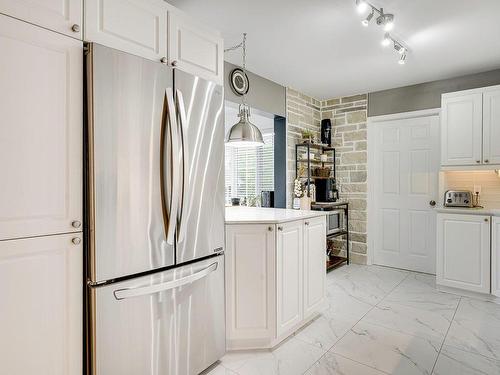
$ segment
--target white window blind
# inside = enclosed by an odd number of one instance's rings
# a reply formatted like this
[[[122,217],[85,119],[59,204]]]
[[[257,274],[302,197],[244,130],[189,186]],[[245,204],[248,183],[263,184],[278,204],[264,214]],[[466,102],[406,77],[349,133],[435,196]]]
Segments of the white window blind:
[[[231,198],[236,198],[245,199],[249,202],[256,198],[260,201],[261,191],[274,191],[274,133],[269,134],[263,134],[264,145],[256,147],[237,147],[225,146],[225,199],[227,204],[231,204]]]

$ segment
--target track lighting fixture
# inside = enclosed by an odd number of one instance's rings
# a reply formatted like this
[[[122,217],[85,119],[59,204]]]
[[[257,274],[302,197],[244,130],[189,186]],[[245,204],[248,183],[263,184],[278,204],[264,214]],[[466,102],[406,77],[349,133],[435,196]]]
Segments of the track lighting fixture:
[[[366,0],[355,0],[355,2],[358,12],[363,13],[370,9],[370,12],[365,19],[361,22],[363,26],[367,27],[374,16],[377,12],[376,24],[383,27],[386,32],[382,41],[381,42],[382,46],[386,47],[393,43],[395,49],[401,56],[398,64],[405,64],[408,51],[408,48],[404,47],[402,43],[392,37],[389,33],[394,27],[394,21],[395,17],[394,14],[389,13],[385,13],[383,8],[378,8],[374,6]]]
[[[372,9],[372,12],[368,15],[366,19],[362,21],[362,25],[366,27],[370,24],[369,23],[373,17],[374,16],[374,12]]]

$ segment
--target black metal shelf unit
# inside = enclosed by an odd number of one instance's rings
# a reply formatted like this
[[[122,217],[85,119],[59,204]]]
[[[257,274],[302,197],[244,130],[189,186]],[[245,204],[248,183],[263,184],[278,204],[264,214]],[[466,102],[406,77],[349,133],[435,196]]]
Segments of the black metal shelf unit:
[[[346,250],[346,257],[339,256],[330,254],[330,251],[327,250],[327,255],[329,259],[327,262],[327,272],[335,268],[341,264],[345,262],[350,265],[350,254],[349,247],[350,249],[349,234],[349,202],[343,202],[336,205],[335,208],[337,210],[343,210],[345,219],[344,226],[343,230],[333,234],[327,235],[327,240],[338,237],[345,236]]]
[[[311,180],[320,179],[332,178],[336,180],[336,153],[335,148],[318,144],[314,144],[309,142],[295,144],[295,160],[296,178],[306,180],[307,190],[307,196],[310,197],[310,190]],[[312,171],[312,167],[313,165],[322,167],[331,166],[333,171],[333,176],[325,177],[313,176]],[[323,162],[319,159],[310,159],[311,150],[319,151],[320,154],[327,154],[328,161]],[[307,176],[299,176],[299,164],[307,164]],[[307,151],[307,158],[299,157],[299,154],[303,153]]]

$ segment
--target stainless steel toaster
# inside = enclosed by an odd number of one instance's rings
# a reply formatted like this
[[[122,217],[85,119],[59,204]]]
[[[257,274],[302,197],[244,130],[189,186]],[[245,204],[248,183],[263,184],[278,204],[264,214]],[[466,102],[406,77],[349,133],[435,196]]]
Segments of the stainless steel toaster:
[[[471,208],[474,206],[473,201],[473,194],[471,191],[459,190],[450,190],[446,191],[444,199],[444,207],[467,207]]]

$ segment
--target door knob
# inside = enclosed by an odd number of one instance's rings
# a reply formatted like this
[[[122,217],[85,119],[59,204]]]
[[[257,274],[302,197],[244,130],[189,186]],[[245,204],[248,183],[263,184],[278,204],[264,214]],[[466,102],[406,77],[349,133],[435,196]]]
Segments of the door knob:
[[[168,62],[168,61],[167,57],[162,57],[160,61],[162,62],[160,63],[167,64]]]
[[[433,207],[436,205],[436,201],[432,200],[429,202],[430,206],[434,206]]]
[[[174,59],[171,63],[171,65],[175,67],[176,66],[178,65],[178,62],[175,60]]]
[[[76,237],[72,239],[72,243],[76,245],[80,244],[81,243],[81,239],[77,237]]]
[[[80,30],[80,26],[77,24],[73,24],[71,29],[72,29],[73,32],[79,32]]]
[[[81,222],[76,220],[71,223],[74,228],[80,228],[81,226]]]

